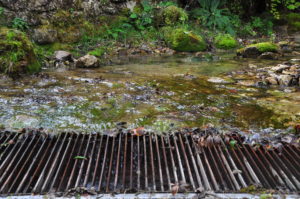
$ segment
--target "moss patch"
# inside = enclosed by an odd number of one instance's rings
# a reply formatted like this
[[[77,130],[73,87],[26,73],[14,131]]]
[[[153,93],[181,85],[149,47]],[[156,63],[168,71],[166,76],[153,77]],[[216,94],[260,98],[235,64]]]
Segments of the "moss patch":
[[[188,20],[188,16],[185,10],[183,10],[183,9],[173,5],[167,7],[162,9],[160,13],[158,14],[157,23],[159,25],[164,25],[171,26],[175,25],[179,23],[183,23],[187,21]]]
[[[252,44],[246,47],[256,47],[261,53],[268,52],[277,52],[278,50],[278,46],[276,44],[269,42],[261,42],[263,43]]]
[[[191,52],[204,51],[207,47],[206,43],[202,37],[190,31],[180,28],[174,30],[173,28],[169,27],[165,27],[162,31],[166,42],[169,46],[171,48],[177,51],[184,52]]]
[[[231,35],[227,34],[220,34],[215,37],[215,46],[220,49],[229,49],[236,48],[238,44],[237,42]]]
[[[22,73],[33,73],[39,71],[41,67],[41,65],[38,60],[32,43],[25,34],[19,31],[11,29],[4,28],[0,28],[0,71],[10,75],[14,75]]]

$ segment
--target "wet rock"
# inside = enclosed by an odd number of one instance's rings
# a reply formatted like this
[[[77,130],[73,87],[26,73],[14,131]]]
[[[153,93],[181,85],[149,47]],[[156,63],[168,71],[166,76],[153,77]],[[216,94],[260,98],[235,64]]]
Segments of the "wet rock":
[[[290,86],[291,82],[293,78],[289,75],[279,75],[278,78],[279,84],[285,86]]]
[[[290,62],[295,63],[300,63],[300,59],[291,59]]]
[[[256,69],[257,67],[257,65],[251,64],[250,64],[247,66],[251,69]]]
[[[35,42],[39,44],[49,44],[54,43],[57,39],[57,31],[53,29],[37,28],[39,29],[35,29],[33,34],[32,37]]]
[[[240,82],[239,80],[237,84],[245,86],[254,86],[255,85],[255,81],[253,80],[241,80]]]
[[[267,77],[266,80],[268,84],[274,85],[278,85],[278,83],[277,78],[273,77]]]
[[[54,53],[54,57],[56,61],[60,62],[69,61],[73,61],[73,58],[71,53],[66,51],[55,51]]]
[[[276,66],[271,68],[271,71],[278,72],[276,73],[281,73],[282,71],[290,68],[290,66],[288,65],[282,64],[280,64]]]
[[[278,59],[278,54],[276,53],[270,52],[266,52],[264,53],[263,53],[257,58],[262,59],[274,60]]]
[[[207,80],[210,82],[215,83],[227,83],[229,82],[221,78],[217,77],[211,77]]]
[[[240,55],[242,55],[242,57],[247,58],[256,58],[261,54],[259,50],[255,47],[247,47],[249,48],[245,48],[244,52]]]
[[[280,48],[280,51],[283,53],[291,53],[293,50],[293,45],[288,42],[284,41],[280,42],[278,44]]]
[[[98,58],[92,55],[86,55],[84,56],[79,58],[76,63],[76,67],[88,68],[92,68],[99,67],[99,62]]]

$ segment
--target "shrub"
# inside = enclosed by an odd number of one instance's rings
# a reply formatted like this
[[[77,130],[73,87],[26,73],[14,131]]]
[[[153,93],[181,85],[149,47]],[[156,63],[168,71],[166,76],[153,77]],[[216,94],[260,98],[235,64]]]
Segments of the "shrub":
[[[25,34],[19,31],[5,28],[1,28],[0,31],[0,71],[10,75],[14,75],[27,72],[31,73],[39,71],[41,66],[38,60],[32,43]]]
[[[202,51],[206,49],[206,43],[202,37],[201,36],[194,33],[181,28],[174,29],[170,27],[164,27],[162,31],[166,42],[169,46],[171,48],[177,51],[186,52],[193,52]]]
[[[158,15],[157,23],[159,26],[162,25],[173,26],[179,23],[183,23],[187,21],[188,20],[188,16],[185,10],[174,5],[169,6],[164,8],[163,7],[160,13]]]
[[[217,48],[222,49],[231,49],[237,47],[238,43],[237,42],[231,35],[227,34],[220,34],[215,37],[215,44]]]

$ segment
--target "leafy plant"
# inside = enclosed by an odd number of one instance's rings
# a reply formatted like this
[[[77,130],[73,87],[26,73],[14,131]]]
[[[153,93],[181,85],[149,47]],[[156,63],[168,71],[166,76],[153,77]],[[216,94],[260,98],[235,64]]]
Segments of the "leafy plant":
[[[221,8],[224,4],[225,1],[217,0],[198,0],[199,3],[201,7],[193,10],[192,13],[193,16],[201,21],[202,24],[210,29],[215,30],[219,30],[227,32],[231,34],[235,34],[234,33],[230,20],[229,16],[230,14],[229,10],[225,8]]]
[[[145,0],[141,2],[142,8],[141,12],[135,12],[131,13],[130,18],[135,26],[138,30],[143,30],[147,27],[152,25],[153,21],[154,14],[153,13],[154,8],[151,4],[150,1]]]
[[[12,27],[19,30],[24,31],[28,29],[29,28],[28,24],[24,19],[16,17],[12,22]]]
[[[279,7],[283,7],[289,10],[293,11],[299,8],[300,6],[300,2],[297,0],[271,0],[271,9],[270,11],[276,19],[278,19],[280,18]]]

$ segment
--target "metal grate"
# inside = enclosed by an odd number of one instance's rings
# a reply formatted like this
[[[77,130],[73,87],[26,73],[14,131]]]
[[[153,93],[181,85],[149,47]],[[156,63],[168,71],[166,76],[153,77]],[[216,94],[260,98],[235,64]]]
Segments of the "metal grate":
[[[267,149],[263,146],[254,148],[249,145],[237,144],[233,147],[223,138],[219,138],[214,142],[194,138],[192,134],[154,135],[135,136],[131,134],[119,134],[114,137],[98,134],[85,134],[63,133],[56,136],[52,136],[39,133],[31,133],[21,134],[6,132],[0,134],[0,194],[45,194],[51,192],[66,192],[72,188],[81,187],[101,193],[169,192],[177,188],[179,192],[195,192],[207,190],[212,190],[216,192],[239,192],[240,189],[253,185],[266,189],[273,189],[291,193],[296,193],[300,191],[300,149],[292,145],[284,145],[280,150],[274,149]],[[229,138],[235,139],[237,143],[241,143],[239,138]]]

